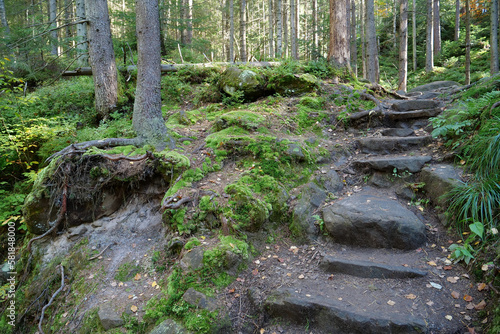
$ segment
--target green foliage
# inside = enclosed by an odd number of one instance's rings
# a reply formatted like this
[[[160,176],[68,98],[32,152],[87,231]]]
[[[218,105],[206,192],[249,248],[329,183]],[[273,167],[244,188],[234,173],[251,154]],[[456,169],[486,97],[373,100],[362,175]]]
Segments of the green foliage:
[[[7,182],[0,182],[0,224],[4,223],[10,218],[14,216],[19,216],[21,213],[21,209],[25,199],[26,195],[21,193],[13,193],[10,191],[1,188],[7,185]]]
[[[321,58],[317,60],[313,60],[309,61],[304,65],[303,70],[305,73],[309,73],[314,75],[319,78],[324,79],[334,76],[335,72],[335,71],[328,62],[325,58]]]
[[[448,248],[451,252],[451,258],[458,262],[463,260],[468,265],[473,258],[474,260],[474,256],[477,252],[473,246],[479,244],[484,238],[484,225],[480,222],[476,222],[469,225],[470,233],[467,239],[463,243],[462,245],[457,244],[453,244]],[[480,241],[477,241],[478,238]]]
[[[170,103],[173,101],[178,102],[182,102],[186,99],[188,95],[192,93],[192,89],[190,85],[183,80],[177,73],[169,73],[166,75],[162,76],[161,84],[162,100],[165,103]]]
[[[116,274],[115,275],[114,279],[121,282],[125,282],[131,280],[134,276],[136,274],[141,270],[140,266],[134,265],[131,263],[126,262],[119,266],[119,267]]]
[[[188,250],[189,250],[197,246],[201,245],[201,242],[195,237],[193,237],[189,239],[184,246],[185,249]]]

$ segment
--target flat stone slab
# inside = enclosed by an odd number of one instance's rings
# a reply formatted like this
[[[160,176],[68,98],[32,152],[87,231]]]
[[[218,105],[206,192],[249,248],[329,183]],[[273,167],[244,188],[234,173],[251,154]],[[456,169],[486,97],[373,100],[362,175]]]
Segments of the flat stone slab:
[[[424,146],[432,141],[432,136],[412,136],[410,137],[367,137],[358,139],[357,141],[363,153],[387,153],[407,150],[413,148]]]
[[[324,223],[327,231],[334,241],[339,243],[364,247],[406,249],[404,250],[416,249],[426,241],[425,226],[414,213],[402,206],[399,202],[385,197],[381,197],[376,194],[360,193],[343,199],[323,208],[322,213]]]
[[[383,334],[392,333],[403,333],[407,334],[418,333],[425,333],[428,328],[424,319],[411,316],[410,314],[383,314],[375,307],[370,311],[362,310],[355,305],[346,304],[333,298],[329,298],[319,295],[313,295],[301,293],[297,289],[281,288],[274,291],[267,299],[265,303],[265,307],[268,313],[273,317],[278,317],[302,325],[308,325],[309,329],[319,330],[325,333],[340,333],[344,334],[359,333]]]
[[[381,130],[381,134],[384,136],[388,136],[403,137],[413,136],[415,133],[413,129],[405,128],[389,128]]]
[[[434,204],[442,206],[446,204],[446,200],[442,197],[461,181],[461,170],[451,165],[443,164],[439,164],[423,168],[420,174],[420,181],[425,182],[424,190]]]
[[[112,328],[119,327],[124,325],[124,321],[121,318],[120,314],[119,314],[113,309],[113,305],[111,303],[107,303],[102,305],[101,305],[98,312],[98,316],[102,326],[105,330],[108,330]]]
[[[175,321],[170,319],[167,319],[154,328],[149,334],[188,334],[191,332],[189,332]]]
[[[432,160],[432,156],[396,156],[394,157],[376,157],[365,159],[361,159],[354,162],[358,165],[364,166],[368,166],[376,170],[381,171],[385,171],[392,172],[396,168],[399,172],[408,171],[414,173],[420,171],[424,165],[426,163]]]
[[[398,279],[423,277],[428,273],[419,270],[402,266],[397,266],[384,264],[380,264],[368,261],[353,260],[343,259],[327,255],[323,257],[319,267],[326,272],[331,273],[337,273],[366,278],[383,278]]]
[[[454,81],[438,81],[434,82],[418,86],[410,90],[409,93],[418,92],[426,92],[440,89],[445,88],[447,88],[455,86],[461,86],[460,84]]]
[[[425,109],[432,109],[437,108],[441,105],[438,101],[432,100],[426,100],[423,99],[419,100],[404,100],[396,102],[392,104],[392,109],[398,111],[409,111]]]

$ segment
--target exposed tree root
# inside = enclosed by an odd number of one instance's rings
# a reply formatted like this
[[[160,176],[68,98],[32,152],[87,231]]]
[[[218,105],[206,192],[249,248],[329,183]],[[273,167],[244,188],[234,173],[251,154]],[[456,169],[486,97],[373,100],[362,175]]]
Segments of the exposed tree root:
[[[188,202],[191,202],[193,199],[189,197],[184,197],[181,199],[177,201],[174,200],[178,197],[174,195],[166,199],[163,203],[161,207],[161,209],[165,210],[166,209],[177,209],[181,207],[184,204]]]
[[[38,240],[43,238],[57,229],[57,228],[64,219],[65,214],[67,209],[67,185],[66,183],[64,184],[62,196],[63,194],[61,209],[60,209],[56,220],[51,228],[43,234],[30,240],[27,246],[28,253],[29,252],[31,252],[31,246],[34,241]]]
[[[46,159],[46,161],[50,161],[58,157],[70,154],[77,153],[82,153],[90,147],[103,148],[128,145],[141,146],[144,142],[143,138],[137,137],[135,138],[110,138],[98,140],[94,140],[81,143],[72,144],[60,151],[55,153]]]
[[[42,328],[42,324],[44,317],[45,310],[51,305],[57,295],[61,292],[65,285],[64,280],[64,267],[61,265],[59,265],[61,269],[61,285],[59,289],[54,293],[48,303],[42,309],[42,310],[38,326],[39,332],[42,334],[44,334],[44,332]]]
[[[96,259],[102,255],[109,247],[116,244],[114,241],[113,243],[111,243],[107,246],[98,254],[88,259],[88,261],[90,261]]]

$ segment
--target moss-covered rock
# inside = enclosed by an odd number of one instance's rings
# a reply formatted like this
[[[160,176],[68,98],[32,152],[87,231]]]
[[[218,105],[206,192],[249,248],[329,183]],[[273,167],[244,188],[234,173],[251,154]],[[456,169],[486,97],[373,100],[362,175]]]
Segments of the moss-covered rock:
[[[255,232],[259,230],[262,225],[270,218],[270,211],[272,208],[271,204],[257,198],[255,194],[248,186],[239,182],[228,185],[225,190],[227,194],[231,195],[231,200],[233,208],[234,219],[238,225],[237,228],[247,231]]]
[[[238,126],[244,129],[250,130],[254,130],[258,128],[266,119],[261,115],[253,112],[242,110],[235,110],[222,115],[219,119],[216,120],[215,126],[216,132],[231,126]]]
[[[238,91],[243,93],[246,100],[254,100],[260,97],[268,95],[268,93],[265,88],[261,83],[258,76],[255,72],[248,70],[242,70],[236,67],[230,67],[222,74],[219,82],[219,86],[222,91],[231,96],[234,96]]]
[[[313,91],[319,88],[319,80],[313,75],[305,73],[307,74],[289,74],[274,76],[269,79],[269,83],[268,87],[272,89],[279,94],[289,96]]]

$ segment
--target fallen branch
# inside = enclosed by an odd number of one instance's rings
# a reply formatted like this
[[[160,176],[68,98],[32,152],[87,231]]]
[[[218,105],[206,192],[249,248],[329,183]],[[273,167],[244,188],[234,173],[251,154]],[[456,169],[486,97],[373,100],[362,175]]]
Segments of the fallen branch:
[[[117,243],[114,242],[112,243],[111,243],[107,246],[98,254],[88,259],[88,261],[91,261],[98,258],[99,257],[111,246]]]
[[[42,309],[42,310],[38,326],[39,332],[42,334],[44,334],[44,332],[42,328],[42,324],[44,317],[45,310],[51,305],[57,295],[61,292],[65,285],[64,280],[64,267],[61,265],[59,265],[61,269],[61,285],[59,289],[54,293],[48,303]]]
[[[62,194],[63,196],[61,208],[58,214],[58,216],[52,227],[47,231],[43,234],[30,240],[27,246],[28,253],[29,252],[31,252],[31,246],[34,241],[38,240],[43,238],[54,231],[59,225],[64,218],[67,208],[67,185],[65,184],[63,188],[63,192]]]

